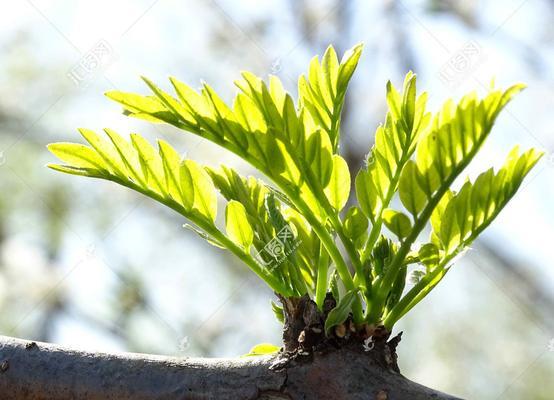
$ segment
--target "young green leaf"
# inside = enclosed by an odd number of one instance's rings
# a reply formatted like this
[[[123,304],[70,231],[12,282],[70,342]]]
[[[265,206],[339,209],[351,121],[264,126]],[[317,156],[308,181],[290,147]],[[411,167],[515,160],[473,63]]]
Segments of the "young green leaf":
[[[328,198],[331,205],[335,210],[340,211],[346,204],[349,198],[351,181],[350,180],[350,174],[348,166],[345,160],[340,155],[332,155],[332,162],[333,166],[330,180],[328,185],[325,189],[325,193]]]
[[[99,171],[101,171],[106,169],[103,158],[93,149],[82,144],[70,143],[52,143],[47,146],[48,150],[61,160],[73,168],[88,169]]]
[[[333,169],[333,162],[331,142],[329,140],[328,136],[320,130],[315,130],[308,139],[306,146],[306,153],[305,158],[306,162],[310,167],[315,176],[319,177],[320,184],[324,187],[329,183]]]
[[[248,252],[253,241],[253,232],[247,218],[244,206],[240,203],[232,199],[227,205],[226,210],[226,230],[231,240],[246,250]]]
[[[301,106],[306,109],[315,123],[324,130],[332,145],[333,153],[337,150],[339,141],[340,119],[348,84],[361,56],[362,46],[358,45],[344,54],[343,58],[339,64],[336,52],[331,46],[325,51],[321,64],[316,56],[310,62],[308,77],[301,76],[298,83],[298,88]]]
[[[443,106],[441,112],[436,115],[430,128],[426,132],[417,145],[416,162],[420,175],[420,188],[426,194],[427,202],[420,214],[415,218],[413,227],[403,242],[380,285],[383,289],[393,284],[403,265],[412,245],[427,224],[434,210],[456,179],[475,156],[488,136],[498,114],[514,95],[522,89],[523,85],[515,85],[505,91],[494,90],[480,101],[475,94],[465,96],[456,107],[452,101],[447,101]],[[451,225],[445,231],[448,241],[447,248],[451,250],[456,247],[457,237],[462,237],[456,230],[456,225]],[[380,309],[386,302],[386,289],[379,290],[376,309]],[[379,318],[373,314],[370,318]],[[448,218],[449,224],[452,219]]]
[[[206,219],[212,223],[214,223],[217,215],[217,198],[214,185],[206,171],[193,160],[185,160],[184,163],[187,169],[190,174],[194,190],[194,198],[193,209]],[[182,190],[185,189],[181,185]]]
[[[163,166],[165,186],[165,192],[169,194],[176,201],[185,203],[186,199],[182,198],[182,194],[180,188],[180,166],[181,158],[174,148],[172,147],[166,142],[162,140],[158,140],[159,151]]]
[[[418,252],[418,256],[421,263],[430,269],[436,266],[439,262],[439,251],[438,247],[434,244],[430,243],[425,243],[427,244],[422,245]]]
[[[339,301],[335,308],[330,311],[327,318],[325,322],[325,332],[328,334],[333,327],[342,323],[347,319],[352,309],[352,305],[357,295],[357,290],[353,290],[346,293]]]
[[[356,176],[355,182],[356,196],[361,209],[368,218],[373,222],[375,222],[375,214],[374,210],[379,207],[378,202],[379,201],[376,195],[376,191],[369,171],[365,169],[361,169]]]
[[[242,356],[242,357],[246,357],[261,356],[268,355],[276,353],[280,350],[280,347],[267,343],[262,343],[252,347],[248,354]]]
[[[272,301],[271,300],[271,304],[272,310],[275,316],[279,322],[284,323],[284,314],[283,307],[279,305]]]
[[[416,163],[421,176],[420,181],[421,190],[430,198],[436,190],[441,198],[453,181],[469,163],[481,147],[488,136],[499,112],[517,92],[523,89],[523,85],[515,85],[504,92],[497,90],[490,93],[482,100],[477,99],[475,93],[463,97],[458,106],[451,101],[447,101],[443,106],[441,112],[435,116],[432,127],[419,143],[417,149]]]
[[[165,185],[164,186],[165,179],[163,167],[163,163],[160,156],[150,144],[141,136],[137,134],[131,134],[131,143],[138,153],[140,164],[148,185],[157,192],[161,194],[168,194]]]
[[[122,105],[124,110],[124,114],[136,118],[158,123],[168,123],[178,127],[182,127],[180,119],[167,109],[163,103],[153,96],[144,96],[137,94],[118,91],[114,90],[105,93],[106,97]]]
[[[75,167],[65,165],[51,164],[47,164],[47,167],[51,169],[56,171],[78,176],[83,176],[87,177],[100,178],[107,179],[107,174],[100,170],[91,168]]]
[[[400,177],[399,186],[399,196],[402,203],[411,214],[415,216],[421,212],[427,201],[426,196],[419,184],[420,179],[418,169],[417,171],[417,166],[414,161],[410,160],[406,164],[403,169]]]
[[[131,145],[130,143],[125,140],[118,134],[114,131],[110,129],[104,129],[105,133],[110,139],[126,168],[130,178],[142,187],[147,186],[146,179],[142,172],[138,155],[135,149]]]
[[[367,193],[361,193],[357,195],[366,201],[371,220],[378,220],[381,216],[382,211],[388,206],[398,186],[404,166],[408,163],[422,134],[427,127],[430,120],[430,114],[426,112],[426,93],[416,97],[416,77],[412,74],[407,74],[402,94],[398,92],[389,81],[387,85],[387,101],[389,108],[384,125],[378,127],[375,137],[375,144],[371,150],[367,165],[367,173],[362,175],[364,177],[366,190],[371,190]]]
[[[192,175],[187,163],[185,161],[181,161],[179,168],[179,188],[181,196],[182,202],[183,207],[188,211],[192,210],[195,203],[195,189]]]
[[[383,211],[383,220],[387,228],[391,230],[395,235],[402,239],[408,236],[411,231],[412,226],[409,218],[404,214],[398,211],[389,208]]]
[[[403,119],[405,126],[407,132],[411,132],[413,128],[415,118],[416,110],[416,79],[414,74],[410,71],[406,76],[404,86],[402,105],[402,111]]]
[[[448,254],[452,254],[461,247],[469,245],[494,219],[516,192],[525,177],[543,154],[533,149],[519,155],[519,150],[516,146],[509,155],[503,167],[496,174],[491,168],[480,175],[473,184],[469,181],[465,183],[461,190],[449,200],[442,215],[438,228],[435,232],[440,240],[442,249]]]
[[[345,231],[349,238],[356,241],[363,236],[366,232],[369,224],[367,219],[360,209],[356,206],[352,206],[346,213],[344,220]]]
[[[127,170],[124,164],[121,160],[117,152],[111,144],[91,130],[82,128],[78,130],[84,138],[89,142],[92,147],[104,161],[104,162],[114,174],[126,180],[128,176]]]

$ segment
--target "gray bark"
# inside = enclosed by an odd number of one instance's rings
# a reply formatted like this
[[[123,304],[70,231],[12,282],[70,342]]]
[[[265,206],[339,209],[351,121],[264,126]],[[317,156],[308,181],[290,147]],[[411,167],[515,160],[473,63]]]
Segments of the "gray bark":
[[[270,370],[270,365],[275,362],[275,357],[252,357],[232,359],[179,358],[127,353],[113,354],[95,353],[73,350],[52,344],[38,343],[0,336],[0,398],[4,400],[35,399],[61,400],[66,399],[134,399],[315,399],[321,400],[360,399],[396,400],[455,399],[451,396],[429,389],[410,381],[401,375],[382,368],[366,353],[345,348],[325,354],[316,354],[311,361],[294,362],[285,369],[278,371]]]

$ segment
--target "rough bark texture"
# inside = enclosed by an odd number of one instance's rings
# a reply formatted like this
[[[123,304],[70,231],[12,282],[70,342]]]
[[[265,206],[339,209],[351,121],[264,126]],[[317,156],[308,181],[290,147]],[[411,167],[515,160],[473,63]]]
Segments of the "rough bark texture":
[[[257,357],[234,359],[215,359],[177,358],[127,353],[115,354],[91,353],[67,349],[56,345],[32,342],[0,336],[0,398],[4,400],[21,399],[46,399],[50,400],[73,399],[238,399],[297,399],[332,400],[349,399],[395,400],[456,399],[451,396],[423,387],[388,369],[383,368],[375,352],[366,352],[347,346],[335,351],[324,353],[317,352],[304,359],[298,358],[288,363],[286,368],[275,370],[275,357]]]

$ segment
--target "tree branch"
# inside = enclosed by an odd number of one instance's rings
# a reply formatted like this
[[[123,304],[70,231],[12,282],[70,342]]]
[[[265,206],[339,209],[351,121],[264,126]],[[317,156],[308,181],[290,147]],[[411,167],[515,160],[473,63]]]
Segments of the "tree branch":
[[[408,380],[401,375],[387,370],[374,363],[369,355],[346,348],[323,355],[316,355],[312,362],[296,363],[280,371],[269,370],[270,365],[276,360],[273,356],[226,359],[179,358],[127,353],[111,354],[95,353],[73,350],[52,344],[38,343],[0,336],[0,397],[5,400],[34,399],[60,400],[65,399],[220,399],[382,399],[392,400],[455,399],[454,397],[431,390]]]

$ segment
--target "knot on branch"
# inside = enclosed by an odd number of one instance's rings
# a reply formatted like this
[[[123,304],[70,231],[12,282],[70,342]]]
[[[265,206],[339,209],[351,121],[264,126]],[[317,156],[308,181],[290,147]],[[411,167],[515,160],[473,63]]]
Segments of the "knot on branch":
[[[321,312],[317,307],[316,303],[307,296],[286,298],[278,295],[283,307],[284,318],[283,335],[284,346],[279,358],[273,365],[274,370],[287,367],[293,360],[299,362],[312,360],[314,355],[327,353],[339,350],[345,347],[365,355],[375,361],[385,369],[399,373],[396,349],[401,339],[402,332],[389,340],[391,333],[383,325],[355,324],[351,315],[342,323],[334,327],[329,332],[325,332],[325,322],[331,310],[336,306],[336,302],[331,293],[327,293]]]

